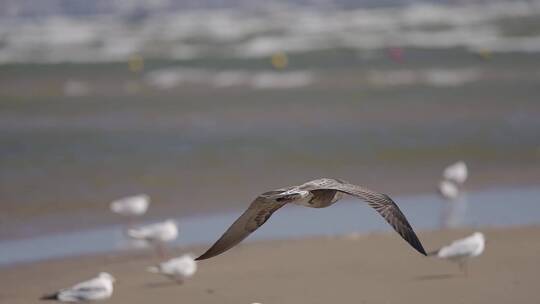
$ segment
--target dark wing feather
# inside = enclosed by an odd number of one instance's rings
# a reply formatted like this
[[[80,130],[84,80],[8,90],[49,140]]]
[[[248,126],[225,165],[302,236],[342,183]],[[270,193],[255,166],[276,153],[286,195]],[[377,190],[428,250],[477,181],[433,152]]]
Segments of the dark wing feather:
[[[58,300],[58,296],[59,294],[60,293],[56,292],[55,293],[43,295],[44,296],[40,297],[40,300]]]
[[[286,204],[285,202],[281,203],[270,199],[267,197],[260,196],[254,200],[248,208],[207,251],[195,260],[202,260],[210,258],[220,254],[226,251],[242,241],[253,232],[265,223],[274,212]]]
[[[421,254],[426,255],[426,253],[416,234],[403,213],[395,203],[388,195],[370,190],[359,186],[332,179],[320,179],[306,184],[305,190],[314,190],[327,189],[336,190],[359,198],[366,201],[368,205],[375,209],[394,229],[405,240]]]

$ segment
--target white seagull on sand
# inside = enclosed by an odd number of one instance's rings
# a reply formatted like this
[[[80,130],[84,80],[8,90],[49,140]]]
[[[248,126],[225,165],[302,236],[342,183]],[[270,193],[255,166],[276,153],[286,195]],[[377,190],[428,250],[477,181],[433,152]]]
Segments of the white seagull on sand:
[[[460,193],[459,189],[456,184],[451,181],[445,180],[443,180],[439,182],[438,187],[439,194],[444,198],[448,200],[455,200],[459,197]]]
[[[197,270],[197,262],[193,259],[196,257],[191,254],[186,254],[179,257],[171,259],[156,266],[152,266],[147,268],[148,272],[156,273],[164,275],[180,284],[184,283],[185,279],[189,278],[195,274]]]
[[[322,208],[330,206],[342,198],[344,193],[364,200],[373,208],[413,247],[422,254],[426,254],[422,245],[406,218],[398,207],[389,196],[360,186],[354,185],[338,179],[322,178],[310,181],[298,186],[289,187],[263,193],[256,198],[248,208],[208,250],[195,260],[208,259],[224,252],[236,245],[265,223],[275,211],[289,203],[315,208]]]
[[[40,300],[57,300],[63,302],[78,302],[100,300],[104,300],[110,298],[113,292],[113,284],[115,280],[113,276],[108,273],[103,272],[94,278],[77,284],[69,288],[59,290],[59,291],[52,294],[43,296]]]
[[[467,275],[468,271],[467,267],[467,263],[470,258],[476,257],[482,254],[485,248],[485,239],[484,235],[480,232],[474,232],[471,236],[461,239],[455,241],[450,244],[428,254],[428,255],[438,257],[436,258],[445,259],[453,262],[457,262],[461,270]]]
[[[468,171],[467,166],[464,161],[459,161],[445,168],[443,172],[443,178],[447,180],[452,181],[458,184],[463,184],[466,180],[468,176]]]
[[[132,217],[139,216],[145,214],[148,208],[150,201],[149,195],[143,194],[139,194],[141,195],[132,196],[119,199],[111,202],[110,207],[111,211],[112,211],[123,216]]]
[[[136,228],[130,229],[127,232],[128,236],[134,239],[143,240],[156,246],[158,252],[162,257],[165,256],[165,252],[164,243],[172,241],[176,239],[178,235],[178,229],[176,223],[172,220],[165,220],[167,221],[147,225]]]

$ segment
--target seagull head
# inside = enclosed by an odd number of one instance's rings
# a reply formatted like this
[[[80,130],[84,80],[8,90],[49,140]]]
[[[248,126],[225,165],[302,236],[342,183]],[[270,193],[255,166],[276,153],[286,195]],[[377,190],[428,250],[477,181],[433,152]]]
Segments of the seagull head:
[[[310,192],[305,190],[291,189],[292,190],[288,190],[281,193],[276,196],[276,201],[280,202],[287,201],[297,201],[304,200],[310,197]]]
[[[177,225],[176,221],[172,219],[167,219],[167,220],[163,222],[163,223],[167,225],[174,226],[176,227]]]
[[[99,273],[98,277],[104,279],[109,280],[111,282],[115,282],[116,280],[112,275],[106,272],[103,272]]]
[[[195,260],[196,257],[198,257],[194,254],[192,253],[188,253],[184,254],[180,257],[188,259]]]
[[[474,234],[473,232],[473,237],[477,238],[483,241],[485,241],[485,237],[483,233],[479,232],[475,232]]]

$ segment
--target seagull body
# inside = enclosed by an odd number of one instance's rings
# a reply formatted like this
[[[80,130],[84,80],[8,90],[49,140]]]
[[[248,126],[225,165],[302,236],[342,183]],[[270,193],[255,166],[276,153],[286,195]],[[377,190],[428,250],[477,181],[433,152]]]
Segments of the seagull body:
[[[178,229],[176,223],[172,220],[168,220],[163,222],[151,224],[137,228],[129,229],[127,232],[128,236],[135,239],[144,240],[151,243],[159,243],[168,242],[173,240],[177,238],[178,234]]]
[[[154,245],[160,257],[164,257],[166,256],[164,243],[172,241],[176,239],[178,235],[178,229],[176,223],[172,220],[168,220],[163,222],[151,224],[137,228],[127,230],[127,235],[132,238],[137,240],[141,240],[145,241]]]
[[[446,199],[451,200],[456,200],[460,195],[459,189],[458,188],[456,184],[450,181],[446,180],[442,180],[439,184],[438,186],[439,194]]]
[[[466,262],[471,258],[476,257],[482,254],[485,248],[485,238],[483,234],[479,232],[475,232],[475,233],[468,237],[454,241],[449,245],[443,247],[436,251],[430,253],[429,255],[434,256],[441,259],[445,259],[453,262],[457,262],[462,270],[466,273],[467,271],[467,266]]]
[[[466,165],[464,161],[459,161],[445,168],[443,172],[443,178],[447,180],[452,181],[458,184],[463,184],[466,180],[468,176],[468,170]]]
[[[145,214],[148,208],[150,201],[149,195],[144,194],[122,198],[114,201],[110,203],[110,208],[113,212],[121,215],[130,217],[139,216]]]
[[[182,284],[185,279],[189,278],[195,274],[197,270],[197,263],[194,259],[194,256],[190,254],[186,254],[179,257],[171,259],[156,266],[149,267],[147,270],[150,272],[164,275],[174,280],[180,284]]]
[[[449,245],[445,246],[435,252],[438,258],[447,259],[453,261],[460,261],[460,260],[478,256],[482,254],[485,248],[485,238],[483,234],[478,231],[470,236],[462,239],[457,240],[453,242]]]
[[[222,253],[239,243],[258,228],[263,225],[274,212],[288,203],[314,208],[322,208],[330,206],[347,194],[364,200],[372,207],[413,247],[422,254],[426,254],[423,247],[409,223],[397,205],[387,195],[380,193],[336,179],[323,178],[310,181],[298,186],[289,187],[266,192],[258,196],[247,209],[231,226],[212,247],[195,260],[207,259]]]
[[[113,276],[108,273],[103,272],[94,278],[77,284],[69,288],[63,289],[53,294],[47,295],[40,298],[43,300],[57,300],[63,302],[76,302],[100,300],[104,300],[110,298],[113,292],[113,283],[115,280]]]

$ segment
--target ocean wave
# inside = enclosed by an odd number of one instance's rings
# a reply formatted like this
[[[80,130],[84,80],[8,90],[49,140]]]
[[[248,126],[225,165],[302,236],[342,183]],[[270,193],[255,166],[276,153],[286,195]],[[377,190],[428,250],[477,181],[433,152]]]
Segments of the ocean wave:
[[[463,47],[472,51],[487,49],[493,52],[540,52],[540,30],[533,30],[540,25],[540,0],[528,1],[495,1],[454,5],[420,3],[414,2],[408,6],[387,8],[365,8],[349,10],[280,6],[276,9],[257,11],[223,9],[209,10],[175,11],[164,14],[151,15],[137,22],[127,18],[99,15],[80,18],[57,16],[28,21],[10,19],[0,20],[0,63],[21,62],[96,62],[123,61],[133,54],[139,54],[145,57],[169,59],[188,59],[217,56],[248,58],[269,56],[276,52],[299,53],[336,48],[348,48],[370,50],[399,46],[432,49]],[[517,25],[524,33],[517,36],[509,35],[506,28]]]

